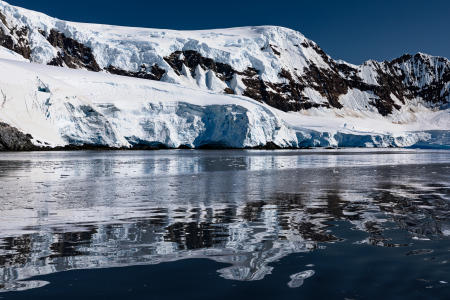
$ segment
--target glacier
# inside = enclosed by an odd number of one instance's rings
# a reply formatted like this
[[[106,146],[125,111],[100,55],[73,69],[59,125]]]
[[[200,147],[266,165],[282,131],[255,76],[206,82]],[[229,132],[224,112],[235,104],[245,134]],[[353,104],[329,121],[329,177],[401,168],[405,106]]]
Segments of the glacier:
[[[113,75],[76,70],[70,70],[48,66],[1,59],[0,89],[3,99],[0,110],[1,119],[24,132],[31,134],[36,144],[54,146],[91,144],[118,147],[142,144],[159,144],[172,148],[184,145],[191,148],[209,144],[230,147],[251,147],[265,144],[270,141],[282,146],[291,146],[295,141],[296,133],[287,127],[274,109],[245,97],[220,95],[161,82],[152,82],[144,80]]]
[[[206,146],[240,148],[264,146],[271,143],[283,148],[292,147],[386,147],[390,146],[405,147],[417,145],[442,148],[449,145],[445,139],[450,123],[447,110],[434,111],[417,105],[414,111],[409,112],[411,120],[402,124],[394,123],[378,115],[358,116],[346,115],[338,110],[316,109],[305,112],[284,112],[244,96],[219,94],[173,84],[82,70],[74,70],[15,60],[0,58],[0,90],[3,99],[0,106],[0,119],[23,132],[32,135],[35,145],[52,147],[68,145],[103,145],[111,147],[131,147],[139,145],[158,146],[173,148],[183,146],[194,148]],[[12,54],[4,50],[0,57],[6,57]]]

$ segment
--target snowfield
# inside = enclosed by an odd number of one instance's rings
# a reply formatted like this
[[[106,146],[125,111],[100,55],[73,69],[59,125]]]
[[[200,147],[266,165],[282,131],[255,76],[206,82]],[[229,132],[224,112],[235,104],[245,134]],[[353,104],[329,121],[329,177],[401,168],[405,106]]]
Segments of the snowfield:
[[[444,148],[449,148],[448,131],[450,127],[449,111],[426,108],[419,104],[405,108],[399,115],[386,118],[374,113],[319,108],[300,112],[283,112],[264,104],[243,96],[219,94],[168,83],[100,73],[49,66],[27,62],[5,49],[0,50],[0,119],[26,133],[31,134],[36,145],[51,146],[94,144],[115,147],[128,147],[138,145],[175,147],[186,146],[194,148],[204,146],[233,147],[238,148],[263,146],[271,142],[281,147],[340,146],[347,147],[407,147],[414,146]]]
[[[298,48],[304,41],[311,42],[300,33],[290,29],[273,26],[259,26],[206,30],[182,31],[163,29],[141,28],[70,22],[57,19],[41,13],[10,5],[2,0],[0,4],[0,10],[5,16],[8,23],[18,27],[25,27],[30,29],[29,39],[32,49],[38,49],[32,52],[31,57],[32,61],[45,64],[52,60],[58,52],[38,30],[44,31],[48,35],[52,29],[89,47],[92,51],[99,66],[105,68],[111,65],[125,70],[138,71],[142,65],[152,65],[157,64],[162,67],[169,68],[169,64],[163,58],[176,51],[193,50],[218,62],[230,64],[239,71],[243,71],[250,66],[263,70],[264,78],[279,81],[278,73],[283,68],[306,66],[311,59],[320,66],[328,67],[312,48],[308,47],[299,52]],[[164,81],[194,86],[204,86],[217,91],[219,86],[210,85],[206,83],[205,74],[196,74],[194,79],[189,73],[180,77],[171,69],[164,77]],[[286,50],[290,55],[281,59],[270,49],[270,45],[278,45],[280,52]]]

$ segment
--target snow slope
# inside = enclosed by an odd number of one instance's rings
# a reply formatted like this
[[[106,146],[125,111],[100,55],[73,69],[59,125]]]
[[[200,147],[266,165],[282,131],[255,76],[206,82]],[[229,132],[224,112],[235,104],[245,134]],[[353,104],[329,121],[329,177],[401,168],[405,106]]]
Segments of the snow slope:
[[[0,59],[14,60],[18,61],[22,61],[29,62],[29,60],[24,58],[24,57],[17,53],[13,51],[3,47],[0,47]]]
[[[300,44],[305,41],[309,41],[300,33],[286,28],[271,26],[263,26],[191,31],[184,31],[138,28],[93,24],[69,22],[50,17],[44,14],[9,5],[3,0],[0,4],[0,10],[6,18],[6,22],[12,26],[28,28],[30,32],[27,37],[32,51],[31,58],[34,62],[47,63],[56,57],[58,50],[48,41],[47,37],[52,29],[57,31],[91,48],[97,62],[102,69],[111,65],[125,70],[136,71],[144,64],[150,65],[157,64],[164,67],[170,67],[163,58],[176,51],[193,50],[216,61],[231,64],[237,71],[244,71],[248,66],[259,67],[265,70],[265,77],[278,80],[278,71],[294,62],[298,65],[307,65],[307,60],[312,59],[318,64],[325,66],[321,57],[316,54],[312,48],[307,49],[299,53],[293,43]],[[270,43],[284,45],[289,48],[291,56],[280,61],[269,46]],[[181,79],[171,69],[166,80],[189,84],[189,77]],[[269,49],[260,50],[265,47]]]
[[[450,100],[450,63],[448,59],[419,53],[415,55],[405,55],[390,62],[368,61],[359,67],[330,57],[315,43],[298,32],[287,28],[272,26],[261,26],[192,31],[136,28],[71,22],[64,21],[36,12],[12,6],[1,0],[0,5],[0,32],[3,32],[4,40],[0,45],[11,49],[34,62],[72,68],[106,72],[163,81],[216,92],[244,95],[285,111],[296,111],[319,107],[345,108],[365,112],[377,112],[385,116],[395,113],[410,102],[419,102],[428,107],[447,107]]]
[[[364,115],[351,115],[339,109],[318,108],[302,112],[284,112],[244,96],[219,94],[168,83],[80,70],[74,70],[14,60],[0,59],[0,90],[2,98],[0,105],[0,119],[24,132],[32,135],[34,144],[52,146],[72,144],[79,145],[85,144],[106,145],[114,147],[144,145],[175,147],[183,146],[198,147],[205,146],[248,147],[263,146],[270,142],[282,147],[319,146],[412,146],[418,143],[430,147],[448,147],[449,143],[443,139],[450,127],[449,110],[435,110],[418,105],[407,109],[402,115],[406,120],[401,124],[397,124],[375,113]],[[2,48],[0,56],[4,57],[7,51]],[[433,139],[432,132],[438,137]]]

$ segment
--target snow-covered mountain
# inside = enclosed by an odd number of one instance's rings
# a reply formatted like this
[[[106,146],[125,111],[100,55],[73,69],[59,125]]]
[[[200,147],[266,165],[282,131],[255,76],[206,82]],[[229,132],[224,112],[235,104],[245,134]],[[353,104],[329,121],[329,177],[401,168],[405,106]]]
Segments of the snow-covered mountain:
[[[142,145],[173,147],[225,146],[230,147],[256,147],[270,144],[285,147],[328,146],[408,146],[449,147],[450,60],[424,54],[406,55],[389,62],[369,61],[359,66],[332,59],[315,43],[298,32],[282,27],[266,26],[194,31],[161,30],[66,22],[35,12],[13,6],[0,1],[0,87],[1,91],[0,122],[18,139],[38,145],[96,144],[116,147]],[[0,145],[8,149],[29,147],[6,141],[0,125]]]

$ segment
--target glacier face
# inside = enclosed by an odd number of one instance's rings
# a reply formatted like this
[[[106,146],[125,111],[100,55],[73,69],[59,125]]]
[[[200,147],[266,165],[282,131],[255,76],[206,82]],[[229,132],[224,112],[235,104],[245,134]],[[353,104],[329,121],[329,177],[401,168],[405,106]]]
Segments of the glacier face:
[[[48,144],[52,146],[70,144],[79,145],[86,144],[105,145],[113,147],[140,145],[162,145],[168,147],[177,147],[181,146],[196,147],[211,145],[240,148],[264,145],[269,142],[282,146],[292,146],[295,141],[295,132],[287,127],[275,110],[265,105],[244,97],[215,94],[171,84],[105,74],[74,70],[69,70],[47,66],[0,59],[0,67],[4,71],[0,77],[0,85],[4,100],[0,108],[1,118],[11,125],[31,134],[38,145]]]
[[[136,28],[66,22],[35,12],[12,6],[2,1],[0,5],[0,85],[1,93],[0,120],[32,136],[32,142],[39,146],[77,145],[90,144],[117,147],[144,146],[169,147],[256,147],[271,144],[282,147],[346,146],[353,147],[418,147],[449,148],[450,63],[447,59],[423,54],[405,55],[390,62],[369,61],[359,66],[331,59],[319,46],[296,31],[280,27],[266,26],[194,31],[182,31]]]
[[[415,145],[447,147],[448,143],[439,146],[440,136],[446,133],[449,127],[448,110],[435,111],[422,107],[414,112],[409,112],[414,120],[404,124],[396,124],[377,114],[361,117],[336,115],[339,110],[318,109],[301,112],[284,112],[244,96],[219,94],[167,83],[81,70],[74,70],[12,60],[0,59],[0,89],[3,99],[0,108],[0,116],[3,121],[32,136],[35,144],[41,146],[81,145],[86,144],[117,147],[147,146],[176,148],[182,146],[193,148],[209,146],[238,148],[263,146],[273,144],[281,147],[342,146],[363,147],[411,146]],[[428,131],[434,131],[433,138]]]

